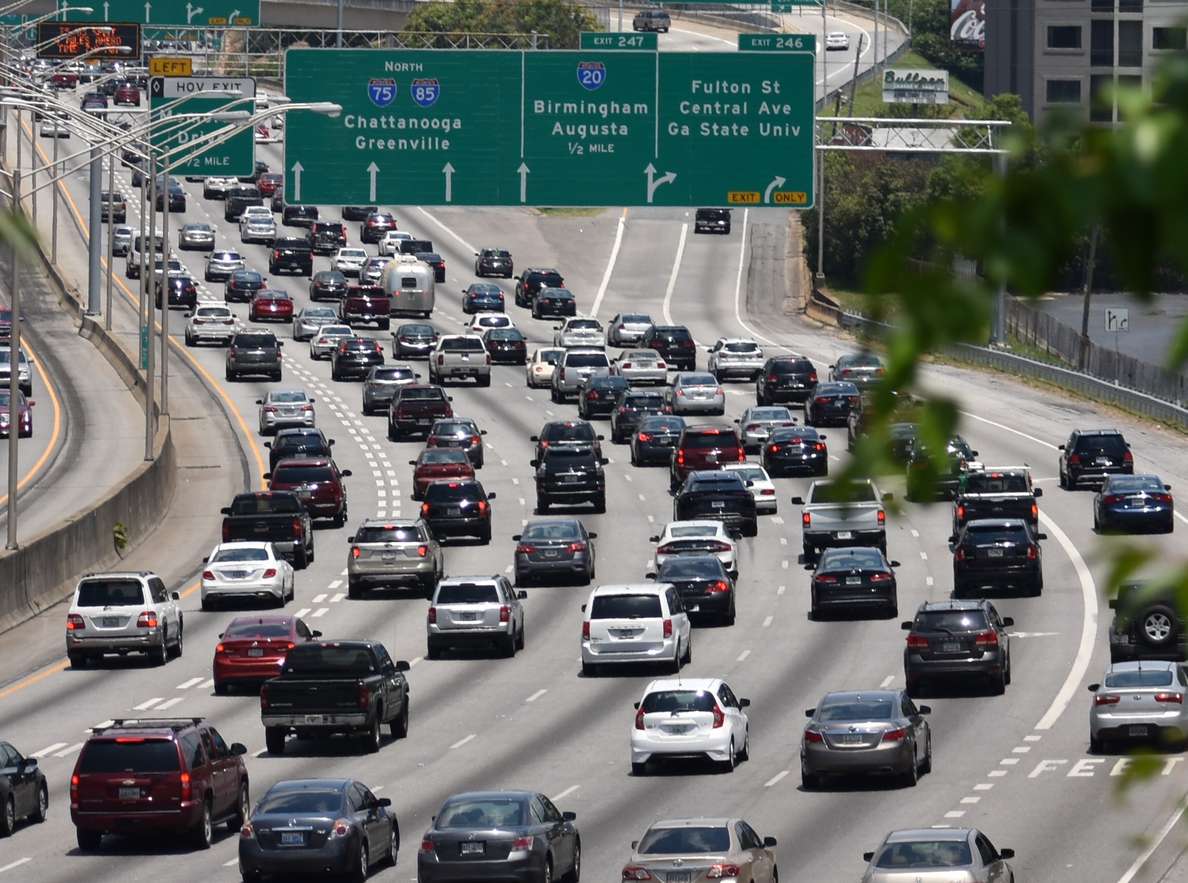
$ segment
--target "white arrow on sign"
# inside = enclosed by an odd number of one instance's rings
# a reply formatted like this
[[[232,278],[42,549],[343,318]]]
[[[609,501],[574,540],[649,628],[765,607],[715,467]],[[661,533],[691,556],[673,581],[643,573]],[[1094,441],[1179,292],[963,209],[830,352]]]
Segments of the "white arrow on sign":
[[[527,177],[530,171],[529,167],[522,160],[517,170],[520,177],[520,200],[521,204],[526,203],[527,197]]]
[[[240,10],[236,9],[230,12],[227,20],[229,24],[234,24],[236,20],[240,14]]]
[[[771,195],[773,191],[781,187],[786,183],[786,178],[777,175],[767,186],[764,193],[764,203],[771,203]]]
[[[675,172],[667,171],[659,179],[655,178],[655,174],[657,170],[653,164],[649,163],[645,169],[647,176],[647,193],[646,202],[650,205],[653,201],[654,193],[659,186],[674,181],[677,176]]]
[[[187,24],[191,23],[194,17],[204,11],[203,7],[193,7],[190,3],[186,3]]]
[[[145,14],[145,23],[151,22],[151,10],[152,6],[151,2],[147,2],[144,4]]]
[[[442,170],[445,176],[445,202],[449,204],[452,200],[452,175],[456,171],[452,164],[447,161]]]
[[[103,2],[104,18],[105,22],[109,20],[109,8],[110,4],[107,2]]]
[[[378,165],[373,161],[366,167],[369,174],[369,200],[373,202],[376,200],[377,182],[377,173],[380,171]]]
[[[294,177],[293,199],[295,203],[300,203],[301,197],[301,178],[303,170],[302,164],[298,161],[293,164],[292,169]]]

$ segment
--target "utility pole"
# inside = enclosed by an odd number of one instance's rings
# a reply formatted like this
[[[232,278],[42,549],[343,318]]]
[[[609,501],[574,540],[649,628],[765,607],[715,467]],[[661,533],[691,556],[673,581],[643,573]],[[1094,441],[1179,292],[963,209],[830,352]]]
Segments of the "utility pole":
[[[1083,283],[1083,305],[1081,331],[1081,342],[1078,361],[1078,370],[1084,372],[1086,368],[1091,344],[1089,335],[1090,305],[1097,247],[1100,233],[1100,226],[1095,224],[1091,231]]]

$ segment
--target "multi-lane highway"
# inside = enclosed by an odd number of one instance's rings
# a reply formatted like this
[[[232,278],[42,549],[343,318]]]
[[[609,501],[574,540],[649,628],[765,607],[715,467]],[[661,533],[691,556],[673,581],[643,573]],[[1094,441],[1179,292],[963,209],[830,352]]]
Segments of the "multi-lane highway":
[[[810,622],[798,511],[788,500],[808,488],[805,479],[778,479],[779,513],[761,520],[758,537],[742,540],[736,623],[731,627],[697,628],[690,676],[721,676],[752,701],[750,759],[728,775],[689,767],[641,778],[630,775],[628,736],[647,673],[594,678],[579,675],[582,587],[527,588],[527,649],[511,660],[472,655],[425,661],[425,600],[392,592],[354,601],[346,597],[346,539],[363,516],[415,516],[409,463],[422,445],[387,441],[383,416],[362,416],[358,384],[331,381],[328,362],[313,362],[283,324],[275,329],[285,342],[283,382],[222,382],[223,349],[189,350],[236,426],[253,426],[257,400],[267,389],[300,387],[312,394],[339,466],[349,470],[350,525],[316,531],[317,560],[297,574],[296,597],[287,607],[329,637],[378,639],[411,664],[411,734],[368,757],[331,743],[291,742],[282,757],[266,752],[258,699],[249,695],[215,696],[210,679],[213,648],[233,611],[202,612],[195,583],[199,560],[218,539],[212,521],[195,526],[183,594],[185,654],[163,667],[113,662],[81,671],[51,665],[0,688],[2,738],[38,757],[50,783],[50,819],[5,840],[0,881],[236,880],[237,835],[220,832],[208,853],[165,839],[110,841],[101,853],[79,854],[68,812],[70,772],[91,726],[120,716],[165,714],[208,717],[228,740],[244,742],[254,796],[281,778],[354,775],[392,801],[404,837],[397,866],[378,878],[414,880],[418,838],[446,795],[470,788],[519,787],[539,790],[578,815],[587,881],[617,881],[631,845],[654,819],[694,815],[746,817],[760,834],[777,837],[781,880],[857,880],[867,851],[892,827],[972,824],[1018,855],[1013,864],[1018,881],[1128,881],[1139,850],[1133,838],[1160,834],[1185,789],[1183,755],[1162,754],[1154,778],[1120,804],[1115,791],[1129,760],[1088,753],[1087,687],[1108,663],[1101,541],[1092,531],[1091,494],[1057,488],[1056,448],[1074,427],[1119,426],[1133,446],[1136,471],[1156,471],[1176,489],[1188,482],[1186,443],[1166,431],[1007,378],[941,365],[927,368],[927,382],[963,403],[963,432],[986,464],[1030,465],[1042,496],[1045,588],[1041,598],[995,598],[999,611],[1013,618],[1013,683],[1001,697],[954,690],[931,694],[934,770],[911,789],[865,780],[809,792],[801,790],[798,757],[805,712],[826,690],[903,685],[904,634],[894,620]],[[702,345],[724,335],[754,337],[770,353],[803,352],[823,371],[853,343],[805,322],[785,305],[786,212],[737,210],[728,237],[694,236],[691,211],[656,209],[583,213],[392,206],[401,228],[432,240],[448,264],[432,323],[444,333],[464,326],[459,290],[473,280],[473,252],[487,245],[510,249],[518,266],[556,266],[584,311],[605,320],[626,309],[687,326]],[[497,494],[491,544],[448,546],[446,573],[485,575],[511,570],[513,536],[533,513],[532,436],[547,419],[576,416],[575,406],[551,404],[547,391],[526,389],[522,368],[496,367],[491,388],[451,387],[454,409],[487,429],[483,485]],[[580,516],[597,535],[599,583],[639,582],[651,565],[651,535],[672,518],[666,470],[630,467],[624,447],[606,445],[608,513]],[[948,505],[907,504],[889,516],[889,556],[899,560],[899,608],[904,619],[923,601],[947,598],[952,586]],[[170,220],[213,223],[220,245],[238,247],[255,269],[267,270],[266,248],[239,245],[238,230],[189,183],[187,212]],[[553,325],[509,308],[533,348],[552,343]],[[255,482],[266,461],[262,439],[247,430],[242,437]],[[752,385],[730,384],[727,419],[755,402]],[[304,277],[269,277],[302,307],[309,302]],[[1176,534],[1138,539],[1170,560],[1180,552]],[[826,430],[834,469],[845,461],[844,430]],[[257,155],[278,170],[281,150],[267,145]],[[200,280],[201,256],[183,251],[180,258]],[[221,286],[204,285],[201,300],[221,303]],[[120,183],[135,207],[138,195],[121,168]],[[72,181],[70,198],[81,205],[86,186]],[[342,207],[325,205],[320,217],[338,221]],[[184,570],[172,556],[158,567]],[[180,344],[181,318],[170,322]],[[386,348],[390,336],[369,330]]]

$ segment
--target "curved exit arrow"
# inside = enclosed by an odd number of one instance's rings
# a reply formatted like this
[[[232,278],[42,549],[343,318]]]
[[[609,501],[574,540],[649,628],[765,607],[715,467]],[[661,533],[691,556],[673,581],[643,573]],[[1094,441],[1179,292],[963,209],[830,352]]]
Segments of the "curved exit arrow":
[[[786,182],[786,178],[777,175],[768,185],[764,192],[764,203],[771,203],[771,196],[773,191],[782,187]]]

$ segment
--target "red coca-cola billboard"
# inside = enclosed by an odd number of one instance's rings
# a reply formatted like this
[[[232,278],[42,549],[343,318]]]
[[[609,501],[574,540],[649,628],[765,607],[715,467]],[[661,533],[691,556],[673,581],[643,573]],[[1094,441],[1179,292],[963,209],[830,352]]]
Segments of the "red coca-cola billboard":
[[[950,0],[951,14],[951,41],[957,45],[973,49],[984,50],[985,46],[985,0]]]

